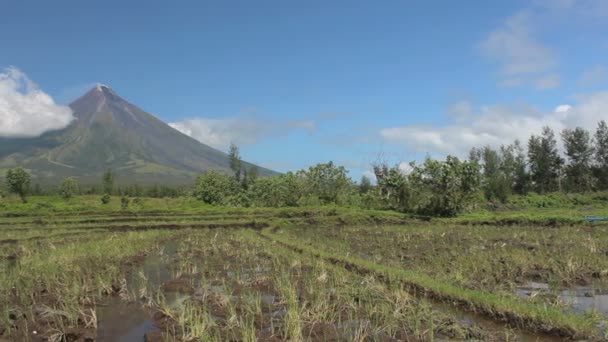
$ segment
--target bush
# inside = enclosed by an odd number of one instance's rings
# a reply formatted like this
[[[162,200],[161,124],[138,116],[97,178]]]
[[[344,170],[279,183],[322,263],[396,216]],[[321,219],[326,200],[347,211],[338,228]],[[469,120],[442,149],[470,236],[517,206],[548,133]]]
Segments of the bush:
[[[111,198],[109,194],[104,194],[101,198],[102,205],[103,204],[108,204],[110,202]]]
[[[121,209],[125,210],[128,209],[130,201],[128,197],[124,196],[122,197],[121,198]]]
[[[272,177],[262,178],[257,179],[248,189],[248,197],[250,200],[250,205],[257,207],[286,207],[297,206],[302,193],[302,182],[294,173],[290,172],[285,174]]]
[[[65,200],[72,198],[74,194],[76,194],[78,190],[78,184],[75,178],[71,177],[67,177],[69,178],[64,179],[61,184],[60,187],[60,194]]]
[[[238,193],[233,195],[229,195],[224,198],[222,202],[223,205],[235,207],[248,207],[252,204],[249,198],[246,193],[242,192]]]
[[[221,174],[215,171],[208,171],[197,177],[194,192],[194,196],[205,203],[217,205],[225,203],[228,197],[237,193],[240,187],[235,181],[233,177]]]
[[[9,192],[19,195],[23,203],[27,203],[26,195],[30,192],[30,185],[31,177],[29,173],[22,168],[17,168],[15,169],[9,169],[6,174],[6,185]]]

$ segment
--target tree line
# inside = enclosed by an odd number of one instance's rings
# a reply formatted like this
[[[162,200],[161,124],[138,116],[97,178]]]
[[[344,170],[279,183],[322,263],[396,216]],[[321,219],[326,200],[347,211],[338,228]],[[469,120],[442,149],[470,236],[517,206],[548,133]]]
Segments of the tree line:
[[[289,172],[270,177],[259,177],[257,168],[253,166],[247,168],[241,159],[239,148],[233,144],[228,151],[230,172],[208,170],[197,177],[193,188],[189,190],[155,186],[144,191],[136,185],[120,188],[115,187],[111,170],[106,171],[102,178],[102,186],[95,192],[102,194],[101,201],[106,203],[111,195],[119,194],[126,198],[143,196],[164,197],[191,195],[206,203],[214,205],[268,207],[326,205],[331,204],[376,209],[390,209],[423,216],[453,216],[479,203],[505,203],[512,194],[524,195],[530,192],[545,194],[551,192],[583,192],[608,189],[608,127],[605,121],[600,121],[594,134],[582,128],[566,129],[559,133],[564,149],[560,152],[557,135],[550,127],[544,127],[539,135],[531,135],[525,148],[519,141],[497,148],[487,146],[471,148],[468,158],[462,159],[448,155],[443,161],[427,157],[422,163],[410,162],[405,169],[401,163],[390,167],[384,162],[376,163],[373,167],[376,180],[376,185],[367,177],[362,177],[358,183],[349,178],[347,169],[332,162],[322,163],[294,172]],[[30,181],[29,174],[20,168],[7,171],[6,186],[9,191],[19,195],[25,202],[29,189]],[[67,178],[61,184],[57,192],[67,199],[75,194],[83,193],[75,179]]]
[[[125,185],[115,185],[113,170],[107,169],[102,175],[101,184],[80,184],[75,177],[67,177],[61,181],[58,185],[42,187],[39,183],[32,184],[32,176],[24,169],[19,167],[7,170],[4,180],[4,184],[0,184],[0,198],[7,193],[12,193],[19,196],[25,204],[28,196],[55,196],[59,195],[65,199],[69,199],[78,195],[101,195],[105,197],[104,201],[108,200],[110,196],[142,197],[161,198],[171,197],[172,198],[186,195],[190,192],[190,188],[186,186],[169,186],[160,184],[146,185],[135,184]]]
[[[452,216],[457,214],[469,204],[477,200],[475,195],[483,195],[483,200],[493,203],[505,203],[512,194],[525,195],[531,192],[542,194],[557,192],[581,193],[591,191],[608,190],[608,127],[605,121],[600,121],[594,134],[580,127],[565,129],[559,133],[564,150],[560,152],[555,132],[550,127],[544,127],[539,135],[531,135],[525,149],[520,141],[494,148],[489,146],[473,147],[470,151],[467,160],[461,161],[452,156],[448,156],[445,161],[440,162],[427,157],[422,166],[410,163],[410,171],[404,173],[398,165],[391,168],[384,164],[374,166],[377,182],[377,186],[383,200],[393,209],[421,214],[437,216]]]
[[[473,148],[470,152],[468,159],[480,164],[483,175],[483,188],[486,199],[504,201],[511,194],[525,194],[532,191],[542,194],[559,191],[574,193],[608,189],[608,127],[605,121],[600,121],[593,135],[588,131],[580,127],[572,129],[565,129],[559,133],[564,150],[560,152],[555,132],[550,127],[544,127],[539,135],[532,135],[527,142],[527,154],[518,141],[495,150],[488,146],[480,148]]]

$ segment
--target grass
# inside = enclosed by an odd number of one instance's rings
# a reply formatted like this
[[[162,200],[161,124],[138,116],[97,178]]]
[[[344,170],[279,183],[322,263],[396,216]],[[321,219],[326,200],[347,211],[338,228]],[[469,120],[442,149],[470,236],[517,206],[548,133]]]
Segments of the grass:
[[[595,335],[597,331],[597,323],[582,316],[565,312],[556,308],[525,302],[511,296],[503,296],[493,293],[459,287],[446,282],[442,282],[428,275],[400,268],[388,266],[364,259],[351,256],[341,256],[335,253],[322,250],[278,234],[272,234],[266,231],[265,235],[295,249],[324,259],[351,269],[355,269],[363,273],[371,273],[384,278],[389,282],[399,281],[419,292],[444,301],[452,301],[471,310],[485,314],[521,327],[543,332],[569,336],[575,338],[584,338]]]
[[[91,319],[86,314],[90,305],[94,305],[105,294],[113,292],[113,288],[122,275],[119,265],[125,260],[157,246],[160,242],[169,238],[177,233],[169,231],[158,230],[143,232],[128,232],[117,236],[109,234],[100,239],[83,240],[65,244],[59,248],[52,245],[39,251],[22,246],[17,265],[11,266],[5,265],[0,277],[0,298],[4,298],[0,306],[5,315],[2,319],[2,326],[12,330],[21,338],[26,339],[35,331],[65,331],[65,327],[73,327]]]
[[[462,340],[468,336],[487,337],[488,332],[459,324],[456,319],[436,310],[426,300],[412,297],[400,287],[388,285],[370,276],[364,277],[317,258],[300,254],[264,239],[252,231],[233,231],[219,235],[211,231],[198,231],[180,247],[178,279],[191,279],[190,285],[198,290],[181,311],[165,307],[161,309],[164,315],[175,322],[182,329],[172,329],[172,335],[182,339],[186,336],[207,340],[251,340],[260,338],[296,341],[306,340],[333,339],[362,341],[370,339],[389,338],[403,338],[421,340],[432,340],[439,335]],[[262,296],[272,298],[262,302]]]
[[[268,208],[230,208],[206,206],[190,198],[144,199],[122,211],[118,196],[103,206],[97,196],[80,196],[69,201],[58,198],[33,197],[24,205],[11,198],[0,201],[0,336],[21,340],[33,339],[33,329],[50,339],[63,340],[70,334],[94,333],[105,326],[98,321],[99,306],[114,296],[150,310],[168,340],[207,341],[270,339],[291,341],[336,339],[361,341],[388,338],[411,340],[457,339],[506,340],[523,336],[529,331],[578,338],[601,339],[598,323],[606,318],[596,313],[577,314],[541,295],[527,301],[514,295],[515,290],[530,280],[546,282],[556,289],[583,284],[605,290],[608,265],[604,254],[608,251],[607,225],[581,223],[577,215],[587,211],[599,216],[606,208],[598,198],[570,208],[536,207],[537,199],[517,199],[502,211],[472,213],[456,219],[420,221],[399,213],[336,207]],[[575,200],[558,198],[556,206]],[[477,324],[463,324],[463,316]]]

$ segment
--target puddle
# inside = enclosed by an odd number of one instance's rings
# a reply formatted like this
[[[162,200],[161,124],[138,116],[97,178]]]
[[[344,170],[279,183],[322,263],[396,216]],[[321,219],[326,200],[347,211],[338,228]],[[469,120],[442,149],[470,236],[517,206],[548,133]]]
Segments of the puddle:
[[[267,306],[272,306],[275,302],[275,296],[271,294],[262,294],[261,297],[261,303]]]
[[[97,306],[98,325],[96,342],[143,342],[145,333],[159,331],[151,318],[151,313],[145,310],[140,301],[129,303],[117,297],[113,297],[101,306]],[[156,252],[146,257],[143,264],[130,272],[126,278],[126,285],[129,295],[139,296],[144,288],[148,295],[153,295],[165,281],[171,279],[171,272],[168,268],[171,256],[176,254],[179,243],[174,241],[168,243],[161,252]],[[185,298],[178,294],[166,294],[166,299],[172,307],[179,308],[183,305]]]
[[[97,308],[98,321],[97,342],[144,342],[144,334],[161,331],[154,324],[149,311],[145,310],[140,300],[130,303],[113,296],[104,305]],[[154,297],[163,284],[173,278],[173,273],[170,268],[172,258],[177,252],[179,243],[174,241],[167,244],[162,253],[154,253],[148,256],[142,264],[129,273],[126,279],[126,286],[131,298],[139,298],[142,293]],[[169,292],[163,293],[166,302],[170,308],[178,311],[182,309],[187,300],[202,295],[204,290],[230,297],[230,301],[249,300],[259,300],[264,308],[264,315],[270,323],[270,327],[265,327],[261,333],[271,333],[282,326],[286,310],[278,302],[274,294],[261,291],[255,297],[228,294],[226,285],[206,284],[201,287],[200,279],[193,279],[194,292],[193,296],[177,292]],[[483,316],[465,312],[449,304],[434,302],[435,310],[449,314],[465,326],[478,326],[491,333],[504,334],[505,325]],[[608,315],[608,295],[585,296],[591,289],[580,289],[564,291],[559,295],[564,296],[564,301],[572,304],[572,309],[583,311],[593,307]],[[515,329],[511,333],[511,341],[530,342],[552,342],[563,340],[557,337],[528,333]],[[265,267],[242,268],[237,272],[226,270],[226,279],[250,279],[265,272]],[[531,283],[517,291],[518,295],[528,297],[529,292],[550,291],[548,284]],[[335,327],[339,330],[353,335],[361,326],[360,322],[346,321]],[[213,316],[214,321],[222,318]]]
[[[574,287],[570,289],[560,290],[552,290],[547,283],[529,282],[523,286],[518,288],[516,291],[517,296],[524,299],[528,299],[533,296],[542,295],[551,295],[555,296],[562,302],[567,305],[567,309],[577,313],[584,313],[591,310],[596,311],[604,315],[608,316],[608,294],[604,293],[597,294],[593,288],[589,287]]]
[[[142,309],[140,303],[134,303],[128,304],[118,298],[113,298],[106,306],[97,308],[97,312],[99,321],[97,341],[100,342],[144,342],[144,333],[159,331],[154,325],[149,313]]]
[[[446,303],[433,301],[433,307],[438,311],[446,313],[456,319],[462,325],[471,327],[476,326],[481,327],[482,329],[491,333],[496,333],[500,334],[505,332],[505,324],[497,322],[483,315],[470,312],[466,312]],[[563,341],[564,339],[556,336],[541,334],[537,334],[514,328],[511,331],[511,337],[507,341],[530,342],[552,342]]]

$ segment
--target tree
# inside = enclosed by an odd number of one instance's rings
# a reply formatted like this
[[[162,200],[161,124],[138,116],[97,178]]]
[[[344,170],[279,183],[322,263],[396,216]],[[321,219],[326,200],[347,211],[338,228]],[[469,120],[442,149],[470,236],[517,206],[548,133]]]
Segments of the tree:
[[[504,166],[511,174],[513,192],[520,195],[524,195],[528,192],[530,184],[530,176],[527,170],[526,163],[526,156],[519,140],[516,140],[513,144],[509,145],[503,153],[503,162]]]
[[[370,178],[364,175],[363,175],[359,183],[359,191],[361,194],[365,194],[369,192],[372,188],[374,186],[372,186]]]
[[[11,193],[19,195],[23,203],[27,203],[26,195],[28,194],[30,186],[30,182],[31,178],[29,174],[22,168],[18,168],[14,169],[8,169],[6,176],[6,182],[7,190]]]
[[[197,177],[195,185],[194,194],[195,197],[204,202],[210,204],[222,204],[229,196],[237,194],[239,191],[238,183],[235,182],[234,178],[221,174],[216,171],[210,170],[212,171],[207,171]]]
[[[243,178],[241,182],[243,189],[247,190],[251,185],[255,183],[258,178],[258,169],[256,166],[252,166],[248,169],[243,169]]]
[[[71,177],[68,177],[63,180],[60,186],[60,194],[65,200],[72,198],[74,194],[78,193],[78,184],[75,178]]]
[[[303,194],[303,188],[302,179],[292,172],[275,176],[257,179],[249,188],[247,192],[250,199],[251,205],[259,207],[286,207],[297,206]]]
[[[592,162],[594,151],[589,132],[577,126],[574,130],[565,128],[562,132],[562,137],[565,148],[565,152],[568,159],[568,164],[566,168],[567,183],[570,190],[578,192],[591,190],[593,181],[592,176]]]
[[[532,136],[528,143],[528,154],[531,176],[537,191],[543,194],[547,192],[555,191],[560,189],[560,178],[561,168],[563,161],[559,155],[553,130],[548,127],[544,127],[541,136]]]
[[[309,196],[318,198],[322,204],[337,203],[339,195],[348,191],[352,181],[347,176],[347,170],[342,166],[337,166],[331,161],[327,163],[320,163],[305,170],[298,171],[297,175],[303,179],[305,184],[305,190]]]
[[[111,195],[113,193],[114,183],[114,177],[113,172],[111,169],[107,169],[104,173],[102,177],[104,195],[105,194]]]
[[[233,143],[231,143],[228,154],[229,156],[230,169],[233,171],[236,181],[239,182],[241,181],[242,163],[242,161],[240,155],[239,148]]]
[[[249,183],[253,183],[257,180],[259,176],[259,172],[257,167],[256,166],[252,166],[249,168],[248,175],[248,179]]]
[[[414,198],[417,191],[413,187],[410,181],[410,174],[406,173],[398,164],[390,168],[383,162],[374,165],[374,171],[377,181],[377,187],[381,202],[384,202],[388,208],[399,211],[407,212],[413,210],[415,201]],[[409,165],[412,170],[416,168],[414,163],[410,163]]]
[[[469,154],[468,160],[475,163],[481,164],[483,152],[483,150],[475,147],[474,147],[470,149]]]
[[[512,186],[509,171],[504,163],[504,149],[503,147],[500,154],[495,150],[488,146],[486,146],[481,151],[481,159],[483,162],[483,186],[486,199],[490,201],[498,200],[504,203],[510,194]]]
[[[124,210],[128,209],[130,202],[130,200],[128,196],[122,196],[121,199],[121,209]]]
[[[438,161],[427,158],[421,166],[415,166],[409,178],[412,186],[417,193],[421,193],[420,197],[416,199],[415,207],[415,211],[420,214],[434,216],[440,216],[447,217],[454,216],[463,211],[470,202],[475,198],[475,194],[479,191],[480,182],[480,175],[479,164],[473,161],[461,161],[457,158],[453,156],[448,156],[445,161]]]
[[[595,133],[595,174],[598,181],[598,187],[603,190],[608,189],[608,126],[604,120],[599,122],[597,129]]]

